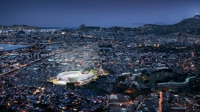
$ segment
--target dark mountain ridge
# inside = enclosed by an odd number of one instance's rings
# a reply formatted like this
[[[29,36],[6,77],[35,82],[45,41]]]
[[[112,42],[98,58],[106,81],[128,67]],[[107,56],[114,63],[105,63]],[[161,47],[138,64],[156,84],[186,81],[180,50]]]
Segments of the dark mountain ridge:
[[[200,34],[200,16],[198,15],[196,15],[192,18],[185,19],[178,23],[170,25],[161,25],[151,24],[147,24],[143,26],[139,27],[140,30],[141,28],[141,32],[144,33],[151,33],[158,34],[162,35],[167,34],[178,32],[184,32],[196,34]]]
[[[180,32],[188,33],[193,34],[200,34],[200,15],[196,14],[193,18],[189,18],[185,19],[178,23],[170,25],[162,25],[150,24],[146,24],[146,25],[135,28],[125,27],[114,26],[109,28],[102,28],[98,26],[86,26],[85,24],[79,25],[81,26],[76,29],[73,30],[77,30],[82,31],[87,31],[96,30],[94,31],[103,30],[108,30],[112,32],[132,32],[132,34],[152,34],[163,35]],[[12,26],[0,26],[0,29],[3,30],[10,29],[14,30],[33,29],[43,29],[45,28],[49,29],[46,27],[39,27],[24,25],[14,25]]]

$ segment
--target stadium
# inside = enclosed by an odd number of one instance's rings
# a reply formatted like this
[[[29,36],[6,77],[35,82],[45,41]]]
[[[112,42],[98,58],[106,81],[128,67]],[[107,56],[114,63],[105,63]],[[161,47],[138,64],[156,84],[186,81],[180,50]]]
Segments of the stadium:
[[[88,74],[82,74],[81,71],[67,71],[65,72],[59,73],[57,76],[58,83],[65,83],[65,84],[70,82],[71,83],[83,83],[89,81],[93,78],[94,74],[93,75],[90,71]]]

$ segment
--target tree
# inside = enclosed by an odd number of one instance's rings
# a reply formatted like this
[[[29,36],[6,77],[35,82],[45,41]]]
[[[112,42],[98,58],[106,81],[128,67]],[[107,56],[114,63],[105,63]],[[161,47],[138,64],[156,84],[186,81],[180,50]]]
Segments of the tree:
[[[116,80],[116,82],[125,81],[126,77],[127,76],[119,76]]]
[[[66,86],[71,89],[75,89],[75,87],[74,83],[66,83]]]
[[[162,83],[164,81],[160,80],[157,80],[156,79],[155,84],[159,83]]]
[[[190,79],[189,82],[189,86],[193,93],[194,92],[200,92],[200,79],[196,78],[194,79]]]
[[[149,80],[144,80],[144,82],[145,84],[149,82]]]
[[[47,85],[53,85],[53,82],[46,82]]]
[[[168,82],[172,80],[173,78],[169,76],[168,76],[164,78],[163,79],[164,82]]]

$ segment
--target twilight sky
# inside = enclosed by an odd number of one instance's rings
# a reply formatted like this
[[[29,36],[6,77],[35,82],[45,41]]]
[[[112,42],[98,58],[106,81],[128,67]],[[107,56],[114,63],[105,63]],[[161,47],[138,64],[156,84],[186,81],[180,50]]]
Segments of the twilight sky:
[[[200,0],[0,0],[0,25],[26,24],[27,25],[49,27],[77,27],[84,22],[86,25],[95,26],[107,27],[116,26],[123,26],[132,27],[139,26],[150,23],[153,24],[172,24],[180,21],[183,19],[193,17],[198,11],[200,14]]]

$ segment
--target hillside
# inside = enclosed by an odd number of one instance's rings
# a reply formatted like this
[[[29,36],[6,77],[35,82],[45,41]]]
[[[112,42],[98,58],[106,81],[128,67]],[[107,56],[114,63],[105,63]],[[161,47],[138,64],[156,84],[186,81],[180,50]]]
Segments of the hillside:
[[[81,25],[78,29],[79,31],[98,30],[102,30],[102,29],[107,31],[120,33],[124,32],[129,33],[127,32],[132,32],[132,34],[151,34],[164,35],[179,32],[183,32],[193,34],[200,34],[200,15],[196,15],[192,18],[185,19],[178,23],[170,25],[161,25],[151,24],[147,24],[143,26],[136,28],[123,27],[115,26],[108,28],[102,28],[94,26],[87,26],[84,24]]]
[[[185,19],[178,23],[171,25],[159,25],[151,24],[147,24],[141,27],[138,28],[141,30],[141,33],[152,33],[160,35],[162,35],[178,32],[185,32],[195,34],[200,34],[200,17],[199,15],[195,15],[194,18],[191,18]]]

